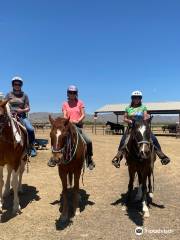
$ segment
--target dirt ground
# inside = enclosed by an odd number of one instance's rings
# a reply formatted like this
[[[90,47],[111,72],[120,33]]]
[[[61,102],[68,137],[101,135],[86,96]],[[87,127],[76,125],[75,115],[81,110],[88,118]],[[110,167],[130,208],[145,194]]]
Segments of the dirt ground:
[[[81,182],[81,214],[77,217],[72,218],[66,225],[62,225],[59,220],[60,214],[59,210],[60,204],[61,183],[57,172],[57,168],[51,168],[47,167],[47,162],[50,156],[50,150],[39,150],[36,158],[31,159],[29,173],[25,172],[23,179],[24,194],[20,196],[20,202],[22,209],[22,214],[13,217],[8,209],[12,204],[12,195],[8,197],[7,202],[4,206],[4,210],[0,227],[0,240],[19,240],[40,239],[57,240],[61,239],[68,240],[90,239],[94,240],[101,239],[105,240],[160,239],[165,239],[178,240],[180,235],[180,140],[172,137],[159,137],[159,140],[165,153],[167,153],[172,160],[170,164],[166,166],[162,166],[158,158],[155,165],[155,189],[153,202],[150,206],[150,218],[143,220],[141,209],[137,204],[132,203],[128,209],[124,209],[121,204],[127,191],[128,177],[127,168],[123,161],[120,169],[114,168],[111,164],[111,160],[116,151],[119,140],[119,136],[105,135],[92,135],[89,131],[89,136],[92,138],[94,147],[94,159],[96,162],[96,168],[92,171],[86,170],[84,178],[84,187]],[[42,130],[38,132],[36,137],[42,138],[50,136],[48,131],[44,132]],[[140,236],[135,235],[135,230],[137,226],[142,226],[144,233]]]

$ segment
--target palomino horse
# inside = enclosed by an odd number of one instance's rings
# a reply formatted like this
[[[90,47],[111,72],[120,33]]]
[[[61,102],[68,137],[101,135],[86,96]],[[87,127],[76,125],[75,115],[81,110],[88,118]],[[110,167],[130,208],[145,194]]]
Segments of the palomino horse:
[[[51,132],[50,132],[52,151],[52,159],[57,163],[60,177],[62,182],[62,193],[63,201],[62,208],[61,221],[66,221],[68,218],[68,210],[67,187],[67,178],[70,177],[70,181],[72,180],[71,176],[74,176],[74,188],[73,207],[74,215],[79,215],[79,181],[85,158],[86,150],[86,145],[75,125],[70,122],[69,119],[60,118],[60,117],[54,120],[50,115],[49,118],[51,125]]]
[[[131,193],[133,189],[133,184],[136,172],[138,175],[139,183],[139,187],[137,197],[136,195],[136,200],[142,200],[144,217],[149,217],[149,210],[147,206],[147,181],[148,179],[149,196],[153,197],[151,179],[152,174],[153,176],[154,162],[156,158],[155,152],[153,144],[151,140],[151,134],[150,123],[151,119],[149,119],[145,121],[141,120],[142,121],[134,121],[132,128],[129,131],[130,136],[129,139],[127,146],[126,153],[126,157],[129,173],[129,179],[127,200],[129,201],[130,199]]]
[[[21,184],[25,165],[27,158],[27,146],[28,144],[27,133],[23,127],[16,127],[21,141],[17,142],[13,133],[12,126],[12,119],[9,115],[7,109],[8,109],[6,105],[8,101],[6,100],[1,100],[0,103],[0,214],[2,211],[3,202],[3,198],[10,192],[10,179],[14,193],[13,210],[13,214],[14,214],[20,211],[18,191],[22,191]],[[7,180],[5,186],[4,195],[2,191],[4,183],[3,176],[3,169],[6,164],[8,173]],[[12,179],[10,178],[12,173]],[[18,123],[14,123],[18,125]]]

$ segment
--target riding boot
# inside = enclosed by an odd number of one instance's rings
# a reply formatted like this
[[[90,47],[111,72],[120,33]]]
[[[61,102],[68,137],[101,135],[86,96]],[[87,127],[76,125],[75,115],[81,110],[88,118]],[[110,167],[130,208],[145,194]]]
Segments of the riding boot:
[[[48,166],[51,167],[55,167],[56,165],[56,161],[51,158],[50,158],[48,162],[47,163]]]
[[[31,157],[33,157],[37,156],[37,151],[33,144],[29,144],[28,151],[28,155]]]
[[[95,169],[95,163],[92,157],[93,156],[87,156],[86,160],[88,161],[86,161],[87,167],[90,169],[88,170],[93,170],[94,167]]]
[[[170,158],[163,153],[162,150],[158,149],[155,149],[155,151],[158,156],[161,160],[162,165],[166,165],[167,164],[170,162]]]

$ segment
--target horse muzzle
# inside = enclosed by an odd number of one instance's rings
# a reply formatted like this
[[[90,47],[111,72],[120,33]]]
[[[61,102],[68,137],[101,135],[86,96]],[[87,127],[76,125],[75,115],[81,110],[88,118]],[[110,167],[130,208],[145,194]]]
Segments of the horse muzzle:
[[[140,150],[139,154],[141,159],[143,160],[144,159],[148,159],[150,155],[150,151],[149,146],[150,145],[144,144],[140,147]]]
[[[57,163],[55,164],[61,164],[61,162],[63,162],[64,157],[62,153],[58,152],[52,152],[52,154],[51,159],[55,162]]]

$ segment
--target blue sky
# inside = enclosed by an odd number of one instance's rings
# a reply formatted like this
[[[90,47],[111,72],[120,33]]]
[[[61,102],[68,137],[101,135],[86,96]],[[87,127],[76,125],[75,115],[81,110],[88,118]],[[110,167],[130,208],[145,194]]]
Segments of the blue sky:
[[[101,106],[110,103],[127,103],[130,99],[130,93],[135,89],[143,90],[144,102],[157,101],[180,101],[180,0],[174,0],[102,0],[68,0],[64,1],[58,0],[0,0],[0,91],[7,93],[11,88],[11,78],[15,75],[21,75],[25,82],[23,90],[29,95],[31,106],[31,112],[43,111],[56,112],[60,111],[62,102],[66,99],[66,87],[72,83],[78,86],[80,99],[84,100],[86,107],[86,112],[91,113]]]

